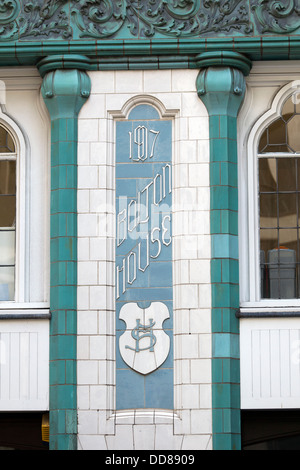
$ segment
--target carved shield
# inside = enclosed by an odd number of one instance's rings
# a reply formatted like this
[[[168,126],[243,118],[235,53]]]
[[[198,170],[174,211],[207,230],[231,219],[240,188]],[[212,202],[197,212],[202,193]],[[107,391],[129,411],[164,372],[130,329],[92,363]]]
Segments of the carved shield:
[[[128,303],[123,306],[120,311],[119,318],[126,322],[126,331],[120,336],[119,343],[119,347],[120,353],[124,361],[129,367],[138,372],[145,375],[150,373],[160,367],[166,359],[169,353],[170,347],[170,339],[163,329],[163,322],[170,317],[168,308],[163,302],[153,302],[148,308],[144,309],[140,308],[137,303]]]

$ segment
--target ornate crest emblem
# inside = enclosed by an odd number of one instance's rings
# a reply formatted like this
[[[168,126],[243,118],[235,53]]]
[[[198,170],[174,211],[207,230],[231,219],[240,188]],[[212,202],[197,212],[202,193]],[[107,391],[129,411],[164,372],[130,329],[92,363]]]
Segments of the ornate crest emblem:
[[[129,367],[138,372],[145,375],[150,373],[158,368],[166,359],[169,353],[170,347],[170,339],[163,329],[163,322],[170,317],[168,308],[163,302],[153,302],[148,308],[144,309],[140,308],[137,303],[127,303],[121,308],[119,318],[126,322],[126,330],[121,336],[119,340],[119,347],[120,353],[124,361]]]

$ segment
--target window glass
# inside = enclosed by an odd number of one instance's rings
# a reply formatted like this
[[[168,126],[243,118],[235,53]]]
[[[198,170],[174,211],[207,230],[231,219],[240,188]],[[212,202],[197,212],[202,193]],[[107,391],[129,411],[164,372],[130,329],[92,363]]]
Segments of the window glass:
[[[297,168],[300,163],[298,158],[292,157],[269,159],[260,159],[259,164],[260,196],[260,239],[261,259],[265,283],[265,287],[261,297],[280,298],[290,298],[299,297],[297,286],[299,255],[299,205],[300,185],[297,176]],[[293,287],[287,289],[289,282]]]
[[[3,153],[14,153],[15,151],[15,147],[13,139],[6,129],[1,126],[0,127],[0,152]]]
[[[259,161],[260,186],[260,192],[276,192],[277,184],[277,166],[276,168],[277,163],[275,158],[264,158]]]
[[[280,117],[268,126],[262,134],[259,144],[259,192],[260,232],[261,298],[300,298],[300,245],[299,241],[300,227],[300,158],[298,154],[300,150],[300,111],[291,97],[283,105]]]
[[[264,131],[260,139],[259,146],[259,153],[268,153],[272,152],[281,153],[295,153],[300,152],[300,141],[299,137],[300,125],[300,105],[294,103],[293,97],[290,97],[284,104],[282,108],[281,115],[278,119],[272,122]]]
[[[299,115],[295,115],[286,123],[287,133],[287,139],[289,146],[292,150],[294,152],[299,152],[300,150],[300,142],[299,138],[300,124],[300,115],[298,114]]]
[[[295,113],[295,105],[293,100],[291,99],[287,99],[289,100],[286,100],[282,108],[282,112],[281,113],[282,118],[286,123]]]
[[[5,128],[0,126],[0,301],[5,301],[14,300],[15,272],[15,243],[16,221],[16,163],[15,146],[12,138]],[[7,156],[8,153],[12,155]]]
[[[287,133],[287,124],[284,120],[280,118],[269,125],[270,126],[266,129],[261,138],[259,148],[259,153],[280,152],[285,152],[283,153],[292,152],[288,144]]]

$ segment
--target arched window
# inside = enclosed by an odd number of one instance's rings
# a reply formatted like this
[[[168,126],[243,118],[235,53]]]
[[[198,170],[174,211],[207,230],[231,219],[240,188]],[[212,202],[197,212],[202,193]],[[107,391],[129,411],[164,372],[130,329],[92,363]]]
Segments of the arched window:
[[[297,98],[297,94],[293,93],[284,100],[279,110],[278,117],[267,126],[262,133],[258,143],[258,174],[259,196],[258,208],[259,212],[259,247],[261,286],[261,299],[291,299],[300,298],[300,105]]]
[[[10,301],[15,299],[15,263],[16,255],[15,251],[16,243],[16,172],[17,156],[15,142],[10,132],[0,123],[0,301]]]
[[[260,85],[249,90],[239,124],[239,244],[240,266],[240,303],[241,313],[249,314],[264,311],[267,315],[275,309],[298,309],[300,305],[300,80],[294,80],[274,91],[274,87],[267,87],[262,101],[260,97],[263,93]],[[259,96],[260,102],[256,101]]]

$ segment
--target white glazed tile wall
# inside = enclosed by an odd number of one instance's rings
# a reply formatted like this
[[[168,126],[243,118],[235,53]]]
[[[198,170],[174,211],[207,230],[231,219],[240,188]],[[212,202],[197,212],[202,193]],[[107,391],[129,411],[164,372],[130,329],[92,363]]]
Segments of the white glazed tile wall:
[[[190,70],[132,71],[91,72],[92,92],[79,117],[78,170],[78,415],[78,449],[129,449],[166,450],[211,449],[211,323],[209,193],[209,158],[208,119],[206,109],[197,96],[195,85],[197,71]],[[161,101],[166,109],[178,110],[174,122],[173,197],[173,261],[174,283],[174,385],[175,407],[174,412],[159,410],[134,410],[115,412],[114,405],[115,392],[114,279],[114,130],[112,112],[120,111],[128,100],[138,95],[150,96]]]

